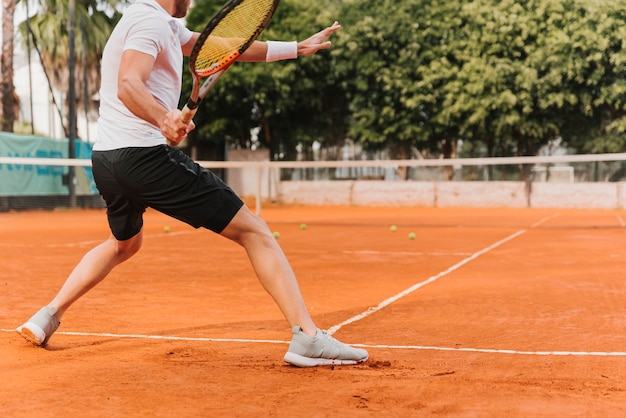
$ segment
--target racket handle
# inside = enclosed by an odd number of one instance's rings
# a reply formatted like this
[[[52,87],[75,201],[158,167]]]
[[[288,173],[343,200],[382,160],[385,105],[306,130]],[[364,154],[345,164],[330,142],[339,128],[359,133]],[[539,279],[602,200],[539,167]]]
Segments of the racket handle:
[[[197,110],[197,107],[192,109],[189,108],[188,105],[185,105],[182,110],[181,113],[181,120],[183,123],[188,124],[193,118]],[[174,147],[179,145],[175,143],[168,139],[166,141],[168,145]]]
[[[185,105],[182,110],[181,119],[185,124],[188,124],[193,118],[197,110],[197,107],[191,109],[187,106],[189,105]]]

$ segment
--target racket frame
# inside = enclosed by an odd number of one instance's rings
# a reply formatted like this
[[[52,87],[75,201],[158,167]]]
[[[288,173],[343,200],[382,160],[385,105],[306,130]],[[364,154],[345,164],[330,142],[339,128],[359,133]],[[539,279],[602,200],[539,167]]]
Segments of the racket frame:
[[[189,57],[189,67],[193,80],[193,85],[191,93],[187,102],[183,108],[181,118],[184,123],[188,123],[194,116],[200,103],[221,76],[248,48],[259,36],[269,23],[279,3],[279,0],[273,0],[271,7],[265,18],[251,35],[237,50],[233,51],[210,68],[199,71],[196,68],[196,64],[197,58],[204,45],[205,42],[224,17],[242,3],[249,0],[230,0],[220,8],[210,20],[200,34],[194,45]],[[202,85],[200,85],[202,78],[206,78]]]

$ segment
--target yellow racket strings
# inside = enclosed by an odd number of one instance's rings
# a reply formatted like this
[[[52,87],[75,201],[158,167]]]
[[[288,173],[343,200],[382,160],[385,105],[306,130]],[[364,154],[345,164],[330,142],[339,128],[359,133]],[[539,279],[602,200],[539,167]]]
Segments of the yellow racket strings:
[[[207,76],[218,71],[239,57],[241,48],[249,42],[266,23],[273,10],[273,0],[244,0],[227,12],[217,24],[202,45],[198,53],[194,65],[196,73],[201,76]]]

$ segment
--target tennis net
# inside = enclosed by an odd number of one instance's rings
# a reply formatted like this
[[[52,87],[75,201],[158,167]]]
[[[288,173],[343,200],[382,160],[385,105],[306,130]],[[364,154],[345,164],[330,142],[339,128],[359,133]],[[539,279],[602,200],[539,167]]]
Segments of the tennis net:
[[[259,213],[263,201],[289,204],[472,206],[516,206],[521,207],[544,206],[601,207],[612,208],[625,206],[626,190],[622,190],[626,176],[626,153],[551,156],[400,160],[298,161],[198,161],[202,165],[215,171],[241,196],[253,198]],[[51,209],[61,207],[103,207],[102,201],[94,184],[90,159],[0,157],[0,211],[34,209]]]

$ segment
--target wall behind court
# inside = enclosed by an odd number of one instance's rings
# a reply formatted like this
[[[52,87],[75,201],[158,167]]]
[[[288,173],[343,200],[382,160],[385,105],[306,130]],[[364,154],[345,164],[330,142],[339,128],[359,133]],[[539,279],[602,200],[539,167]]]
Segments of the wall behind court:
[[[431,181],[401,182],[355,180],[353,181],[282,181],[277,186],[278,194],[273,199],[279,203],[287,204],[332,205],[416,206],[435,207],[453,207],[560,208],[616,209],[626,207],[626,182],[551,183],[533,182],[527,187],[527,183],[510,181],[436,182]]]

